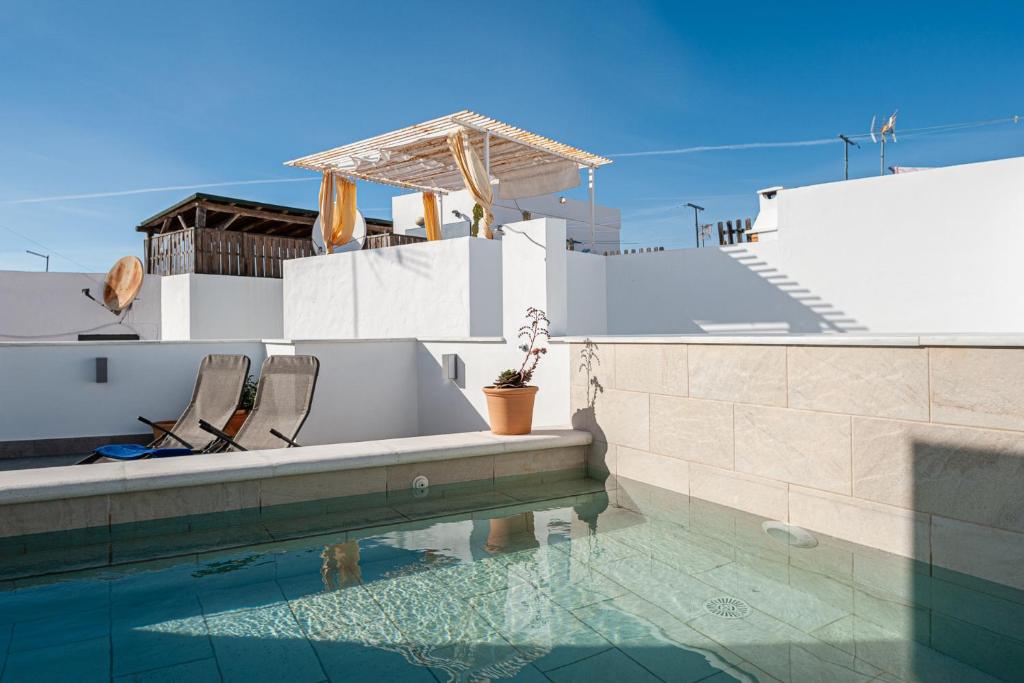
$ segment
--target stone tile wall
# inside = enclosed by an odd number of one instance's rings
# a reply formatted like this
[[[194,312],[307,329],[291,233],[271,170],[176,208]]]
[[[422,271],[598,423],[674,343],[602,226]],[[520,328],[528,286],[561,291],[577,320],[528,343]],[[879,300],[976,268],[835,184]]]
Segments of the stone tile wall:
[[[990,580],[1024,588],[1024,569],[1018,560],[1024,556],[1024,348],[890,347],[614,343],[572,346],[572,420],[575,427],[590,431],[595,439],[588,452],[588,470],[594,475],[617,475],[812,529],[823,533],[961,571],[970,569]]]

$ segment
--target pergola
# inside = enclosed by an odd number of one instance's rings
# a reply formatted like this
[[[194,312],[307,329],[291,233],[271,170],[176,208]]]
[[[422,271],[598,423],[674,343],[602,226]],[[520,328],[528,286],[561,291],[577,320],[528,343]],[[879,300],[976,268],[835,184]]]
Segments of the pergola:
[[[522,178],[532,173],[541,174],[556,166],[571,162],[579,169],[587,168],[592,240],[594,232],[594,173],[597,167],[609,164],[611,160],[464,109],[452,114],[367,139],[288,161],[286,165],[323,172],[332,171],[343,176],[416,191],[436,193],[439,197],[464,188],[464,180],[449,148],[448,135],[460,131],[465,133],[472,148],[481,159],[489,178],[500,181],[504,178]]]

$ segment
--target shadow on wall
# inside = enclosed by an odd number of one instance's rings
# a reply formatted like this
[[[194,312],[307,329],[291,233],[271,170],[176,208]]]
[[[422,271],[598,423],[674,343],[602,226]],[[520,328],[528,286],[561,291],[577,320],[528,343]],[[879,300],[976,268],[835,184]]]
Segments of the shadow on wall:
[[[744,332],[777,333],[863,332],[869,329],[774,266],[757,251],[774,252],[775,244],[762,248],[736,247],[680,250],[608,257],[608,334],[672,333],[687,334]],[[648,306],[636,306],[637,300],[650,302]]]
[[[909,624],[910,639],[1004,681],[1019,680],[1024,666],[1024,637],[1019,626],[1024,620],[1024,525],[1024,447],[1017,445],[1008,451],[959,446],[941,442],[915,441],[912,446],[912,505],[915,510],[930,515],[929,523],[915,523],[915,549],[931,558],[931,564],[908,560],[910,597],[918,606],[913,609],[904,606],[904,618],[891,622]],[[936,673],[935,653],[916,647],[908,657],[916,680],[934,680]]]
[[[584,387],[571,387],[571,391],[586,390],[585,406],[574,411],[570,419],[573,428],[590,432],[594,441],[588,448],[587,468],[589,476],[604,481],[611,475],[611,468],[607,461],[608,444],[606,435],[601,428],[597,418],[596,404],[598,395],[605,391],[600,379],[600,357],[598,344],[588,339],[584,344],[577,359],[570,358],[570,362],[575,364],[572,370],[574,375],[578,374],[584,381]]]
[[[489,430],[489,424],[468,399],[463,391],[466,385],[466,365],[460,354],[457,355],[457,379],[453,381],[447,379],[440,363],[423,344],[417,344],[418,401],[420,435],[440,433]],[[429,429],[430,425],[442,425],[442,429]]]

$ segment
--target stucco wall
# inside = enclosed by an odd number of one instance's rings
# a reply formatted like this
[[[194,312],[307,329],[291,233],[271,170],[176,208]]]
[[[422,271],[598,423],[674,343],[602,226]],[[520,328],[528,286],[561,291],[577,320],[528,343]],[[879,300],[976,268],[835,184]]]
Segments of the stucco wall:
[[[1011,333],[1024,330],[1024,309],[1018,301],[1024,274],[1016,260],[1024,245],[1024,157],[784,190],[778,193],[778,241],[719,248],[681,250],[607,257],[608,332],[612,334],[754,331],[919,333],[968,332]]]
[[[488,240],[461,238],[435,242],[290,260],[284,263],[284,337],[292,339],[427,337],[457,338],[485,334],[500,334],[494,311],[500,310],[501,246]]]
[[[900,555],[933,562],[954,571],[1024,589],[1024,499],[1019,492],[1024,461],[1024,348],[939,347],[894,340],[883,346],[843,346],[724,344],[598,343],[582,371],[579,360],[588,358],[588,347],[574,344],[571,352],[573,425],[592,432],[595,442],[589,457],[591,472],[637,480]]]
[[[548,218],[565,219],[567,226],[567,236],[583,243],[578,249],[588,248],[591,239],[589,202],[567,198],[564,204],[559,202],[559,195],[554,194],[515,200],[496,199],[492,210],[495,217],[495,224],[509,224],[522,222],[522,211],[531,211],[534,218]],[[597,252],[612,251],[619,248],[621,218],[619,209],[598,204],[595,207],[595,232],[597,243]],[[423,216],[421,193],[392,197],[392,214],[395,231],[401,233],[409,231],[422,235],[422,228],[417,228],[415,221]],[[471,217],[474,202],[465,190],[451,193],[445,197],[443,222],[456,224],[460,221],[451,211],[456,210]],[[453,225],[449,230],[464,229]],[[497,198],[498,188],[496,184],[494,190]]]
[[[153,420],[174,419],[181,414],[190,397],[200,362],[208,354],[244,354],[250,357],[255,372],[264,358],[264,346],[256,342],[75,342],[64,343],[0,344],[0,407],[0,441],[134,434],[148,431],[135,418],[140,415]],[[108,358],[108,383],[95,383],[95,360],[98,356]]]
[[[320,369],[312,410],[300,434],[299,442],[304,445],[312,445],[414,436],[418,434],[417,381],[417,343],[409,339],[398,340],[297,342],[286,344],[268,344],[268,355],[314,354],[320,361]]]
[[[281,279],[214,275],[183,274],[163,277],[161,315],[164,339],[175,340],[282,338],[283,333],[283,284]]]
[[[76,340],[79,333],[139,334],[141,339],[157,339],[160,335],[160,313],[161,283],[158,277],[145,277],[138,296],[124,318],[124,324],[117,324],[117,317],[101,306],[87,299],[82,293],[82,288],[89,288],[96,299],[102,301],[104,273],[84,273],[0,271],[0,340],[21,341]]]

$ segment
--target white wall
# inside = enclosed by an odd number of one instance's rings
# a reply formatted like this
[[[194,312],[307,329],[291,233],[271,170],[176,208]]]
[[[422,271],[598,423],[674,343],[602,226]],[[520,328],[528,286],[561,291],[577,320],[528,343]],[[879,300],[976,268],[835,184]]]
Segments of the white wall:
[[[135,434],[149,431],[135,419],[139,414],[152,420],[175,419],[181,414],[191,395],[200,362],[207,354],[244,354],[250,357],[255,372],[264,358],[264,346],[257,342],[58,342],[54,343],[0,343],[0,433],[0,442],[52,438]],[[97,357],[108,357],[108,383],[95,383],[95,361]]]
[[[488,429],[486,401],[482,388],[491,384],[503,369],[520,367],[524,355],[513,342],[515,337],[502,341],[420,342],[417,352],[419,421],[418,428],[421,434],[453,433]],[[538,426],[569,424],[569,344],[555,344],[548,347],[549,351],[541,361],[532,383],[540,388],[536,397],[534,424]],[[451,381],[445,377],[442,368],[442,354],[455,353],[458,357],[458,379]]]
[[[452,342],[423,341],[418,355],[420,432],[426,434],[453,432],[487,428],[487,412],[482,387],[490,385],[503,369],[520,367],[524,354],[519,349],[518,329],[525,323],[526,309],[531,306],[545,310],[551,321],[550,330],[553,335],[565,334],[567,321],[565,221],[550,219],[537,219],[509,225],[501,245],[502,298],[501,307],[503,338],[499,340]],[[542,361],[532,383],[540,387],[535,406],[534,421],[537,425],[565,424],[568,420],[568,351],[564,345],[553,345]],[[443,376],[441,355],[454,352],[459,358],[459,378],[453,382]]]
[[[418,435],[417,344],[412,340],[391,340],[387,341],[301,341],[285,344],[268,344],[268,355],[314,355],[319,359],[320,367],[312,410],[299,436],[299,444],[308,445],[405,437]]]
[[[723,248],[693,249],[618,256],[606,258],[607,330],[611,334],[648,333],[756,332],[1013,333],[1024,331],[1024,307],[1019,303],[1024,274],[1017,260],[1024,246],[1024,158],[1018,158],[784,190],[778,192],[778,240]]]
[[[285,261],[284,266],[284,337],[292,339],[410,338],[417,337],[454,338],[500,334],[499,319],[501,288],[501,246],[493,241],[473,238],[461,238]]]
[[[574,251],[566,253],[567,263],[567,335],[605,334],[608,330],[608,304],[606,292],[606,258],[599,255]]]
[[[76,340],[79,333],[137,334],[143,339],[157,339],[160,335],[160,311],[161,285],[160,278],[147,276],[133,305],[124,317],[124,324],[117,324],[118,318],[101,306],[87,299],[80,290],[88,287],[96,299],[102,301],[104,273],[84,273],[0,271],[0,340],[17,341]]]
[[[508,224],[522,222],[522,210],[533,212],[533,218],[565,218],[567,225],[567,236],[583,243],[577,249],[590,248],[590,202],[567,198],[564,204],[560,203],[558,194],[511,200],[498,199],[498,185],[494,184],[495,203],[492,209],[496,224]],[[619,239],[621,218],[619,209],[595,204],[595,231],[598,253],[620,249]],[[392,197],[392,216],[395,232],[402,233],[408,231],[422,235],[422,229],[416,227],[416,220],[423,217],[422,198],[420,192]],[[455,224],[460,221],[452,213],[453,209],[471,217],[474,202],[468,192],[462,190],[445,195],[443,209],[443,222]],[[461,226],[452,225],[450,231],[460,230]]]
[[[282,338],[283,333],[283,283],[281,279],[199,274],[183,274],[163,277],[161,315],[164,339],[174,340]]]

